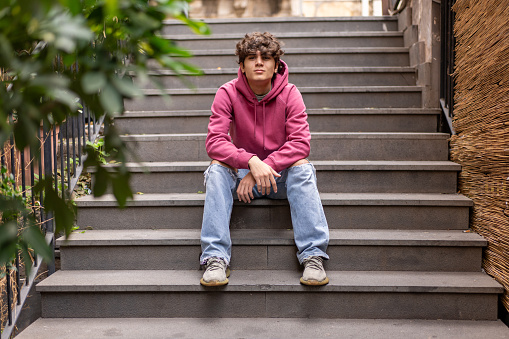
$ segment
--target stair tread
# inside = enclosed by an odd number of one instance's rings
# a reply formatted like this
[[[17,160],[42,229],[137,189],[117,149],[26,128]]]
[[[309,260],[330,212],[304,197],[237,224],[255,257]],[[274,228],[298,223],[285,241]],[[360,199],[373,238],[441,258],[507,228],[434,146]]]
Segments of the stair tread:
[[[393,114],[400,115],[411,114],[420,115],[424,114],[435,115],[440,114],[441,110],[437,109],[417,108],[368,108],[364,109],[354,108],[325,108],[321,109],[307,109],[307,115],[328,114],[343,114],[347,115],[352,114],[365,114],[369,115],[380,114],[382,115],[387,114]],[[147,118],[156,117],[179,116],[204,116],[209,117],[212,111],[208,110],[174,110],[172,111],[126,111],[120,116],[114,118],[116,119],[142,117]]]
[[[294,23],[311,22],[353,22],[357,21],[366,22],[398,21],[396,16],[341,16],[338,17],[264,17],[242,18],[208,18],[201,20],[206,23],[216,24],[226,23],[224,24],[235,23],[271,23],[275,22],[286,23],[290,22]],[[164,21],[164,25],[173,25],[184,26],[183,22],[178,20],[169,19]]]
[[[357,54],[362,53],[366,54],[371,53],[381,53],[385,54],[396,53],[409,53],[409,47],[329,47],[327,48],[285,48],[285,55],[304,54]],[[230,56],[232,55],[232,51],[228,49],[208,49],[204,50],[192,50],[192,54],[195,56],[206,56],[219,55]]]
[[[418,92],[422,91],[422,87],[418,86],[329,86],[325,87],[299,87],[299,91],[303,94],[310,93],[333,93],[356,92],[363,92],[367,93],[378,92]],[[165,94],[174,95],[183,95],[206,94],[216,94],[218,88],[200,88],[190,89],[184,88],[186,89],[142,89],[143,93],[148,96],[152,96]]]
[[[380,67],[372,66],[353,66],[349,67],[292,67],[291,72],[293,74],[314,72],[312,73],[356,73],[369,72],[371,73],[378,72],[382,73],[387,72],[394,72],[415,73],[416,71],[414,67],[404,66],[378,66]],[[211,69],[203,69],[204,75],[209,75],[228,74],[237,75],[238,68],[213,68]],[[165,75],[176,76],[176,74],[170,70],[163,69],[156,71],[150,71],[149,74],[154,75]]]
[[[401,339],[420,338],[474,339],[483,337],[492,339],[507,338],[509,331],[501,321],[429,320],[367,319],[318,319],[296,318],[136,318],[109,318],[105,319],[83,318],[66,319],[58,318],[41,318],[15,338],[22,339],[36,338],[43,339],[88,339],[92,337],[99,339],[108,339],[113,336],[120,339],[131,338],[148,338],[157,339],[168,338],[173,335],[183,338],[318,338],[330,337],[335,338],[366,338],[371,337]]]
[[[473,206],[472,200],[460,194],[424,193],[320,193],[321,200],[323,205],[367,205],[408,206],[412,205],[425,206]],[[199,193],[163,193],[149,194],[138,194],[134,195],[133,200],[128,202],[128,206],[175,206],[179,205],[184,206],[200,206],[204,204],[205,194]],[[76,202],[79,207],[114,207],[118,205],[115,198],[112,194],[105,194],[104,196],[95,198],[91,195],[78,198]],[[250,203],[255,206],[288,205],[288,201],[284,200],[256,199]],[[244,205],[246,204],[235,200],[235,205]]]
[[[445,133],[431,133],[409,132],[311,132],[311,137],[315,139],[345,138],[358,139],[428,139],[426,140],[435,139],[445,140],[449,139],[450,135]],[[133,134],[121,136],[124,140],[149,141],[176,140],[204,140],[208,134],[204,133],[186,133],[184,134]]]
[[[479,235],[473,232],[457,230],[384,230],[362,229],[329,229],[330,237],[329,246],[339,245],[362,246],[459,246],[484,247],[488,243]],[[200,245],[200,229],[132,229],[130,230],[97,230],[75,231],[67,240],[63,237],[57,240],[57,245],[64,246],[109,246],[148,245],[152,246],[167,245]],[[279,230],[259,229],[239,230],[231,230],[232,245],[294,245],[294,236],[292,230]]]
[[[318,171],[323,170],[347,171],[356,170],[389,171],[460,171],[462,166],[451,161],[356,161],[324,160],[319,160],[311,162]],[[194,171],[204,171],[209,165],[211,161],[187,161],[185,162],[130,162],[126,163],[127,168],[132,172],[144,172],[148,170],[151,172],[171,172]],[[109,164],[105,167],[115,167],[115,164]]]
[[[221,288],[220,291],[243,292],[275,292],[280,291],[291,292],[368,292],[433,293],[501,293],[504,289],[494,279],[481,272],[429,272],[407,271],[327,271],[330,284],[318,288],[300,285],[299,279],[301,275],[300,271],[270,270],[232,270],[229,284]],[[187,291],[191,292],[210,291],[218,290],[201,286],[199,281],[204,271],[199,270],[60,270],[36,285],[38,292],[132,292],[136,291],[151,292]]]
[[[402,37],[404,32],[398,31],[348,31],[326,32],[289,32],[270,32],[273,34],[279,39],[292,38],[299,38],[314,37],[318,38],[329,37],[393,37]],[[169,38],[176,41],[185,40],[209,40],[232,39],[241,39],[244,37],[244,33],[213,33],[207,36],[192,34],[176,34],[178,35],[166,34],[162,36],[165,38]]]

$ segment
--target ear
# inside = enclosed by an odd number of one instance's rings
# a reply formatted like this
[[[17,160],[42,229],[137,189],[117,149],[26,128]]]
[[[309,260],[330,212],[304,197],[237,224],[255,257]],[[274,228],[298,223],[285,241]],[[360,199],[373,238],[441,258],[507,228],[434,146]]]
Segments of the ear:
[[[240,64],[239,63],[242,73],[245,73],[244,64],[242,61]]]
[[[279,68],[280,64],[280,62],[278,61],[275,66],[275,68],[274,73],[278,73]]]

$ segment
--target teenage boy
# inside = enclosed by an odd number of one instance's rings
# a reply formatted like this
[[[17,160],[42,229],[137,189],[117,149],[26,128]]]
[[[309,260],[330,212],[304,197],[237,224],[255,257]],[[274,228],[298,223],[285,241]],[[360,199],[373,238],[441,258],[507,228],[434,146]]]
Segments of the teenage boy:
[[[239,66],[238,77],[220,87],[213,102],[206,141],[206,150],[212,161],[205,173],[206,194],[201,235],[202,254],[200,260],[206,269],[200,283],[208,287],[228,284],[231,243],[229,225],[234,198],[249,204],[254,198],[288,199],[290,207],[298,260],[304,267],[304,273],[300,280],[303,285],[323,285],[329,282],[323,267],[323,260],[328,258],[326,251],[329,239],[328,227],[316,184],[316,173],[312,164],[307,160],[310,150],[310,135],[305,106],[301,94],[293,84],[288,83],[288,67],[280,58],[284,52],[279,41],[270,33],[254,32],[246,35],[236,46]]]

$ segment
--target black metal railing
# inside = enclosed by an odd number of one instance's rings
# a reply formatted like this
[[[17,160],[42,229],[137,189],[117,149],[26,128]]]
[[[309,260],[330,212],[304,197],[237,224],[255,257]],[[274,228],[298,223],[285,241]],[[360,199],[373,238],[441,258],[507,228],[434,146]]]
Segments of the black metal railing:
[[[16,151],[13,137],[4,145],[0,145],[0,163],[3,170],[1,180],[8,178],[12,189],[18,192],[31,210],[46,237],[47,242],[53,250],[53,259],[47,263],[48,276],[55,272],[55,238],[53,216],[42,209],[42,203],[46,192],[42,191],[38,194],[34,189],[37,181],[43,178],[52,178],[55,191],[66,200],[70,199],[75,186],[81,174],[86,155],[82,150],[88,141],[94,142],[98,135],[104,118],[97,119],[87,107],[83,107],[77,116],[68,117],[61,125],[51,126],[45,124],[37,131],[40,144],[40,158],[36,159],[33,155],[39,152],[29,148],[22,151]],[[34,256],[30,275],[22,274],[23,270],[20,264],[20,258],[19,253],[11,264],[5,267],[6,286],[5,301],[7,305],[7,313],[1,339],[10,338],[16,326],[17,320],[26,300],[28,294],[37,276],[42,263],[41,257]],[[18,220],[19,228],[23,227],[24,220]],[[11,114],[10,123],[15,123],[15,118]]]
[[[453,27],[455,16],[452,7],[456,0],[441,0],[441,59],[440,92],[440,102],[444,117],[451,133],[455,134],[452,122],[454,114],[454,79],[453,74],[454,70],[455,48],[455,39]]]

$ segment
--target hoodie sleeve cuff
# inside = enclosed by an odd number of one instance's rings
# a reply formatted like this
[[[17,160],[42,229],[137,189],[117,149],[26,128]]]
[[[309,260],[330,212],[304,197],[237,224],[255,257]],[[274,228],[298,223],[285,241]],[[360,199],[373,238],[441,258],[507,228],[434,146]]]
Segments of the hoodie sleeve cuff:
[[[237,160],[238,166],[236,166],[237,168],[242,169],[249,169],[248,162],[255,154],[254,154],[247,152],[242,152],[238,154]]]

